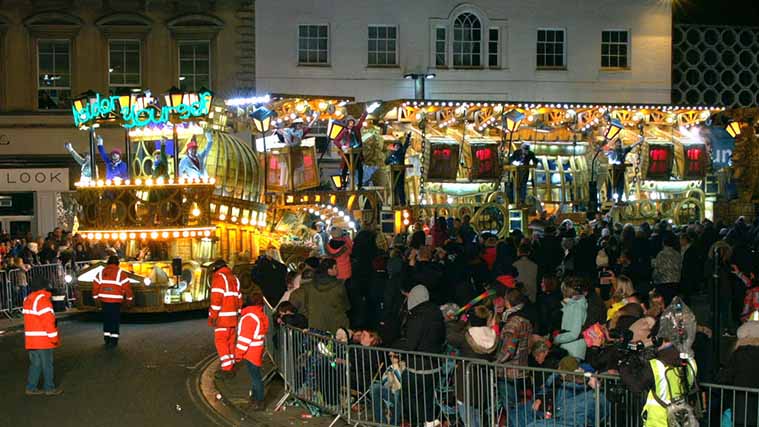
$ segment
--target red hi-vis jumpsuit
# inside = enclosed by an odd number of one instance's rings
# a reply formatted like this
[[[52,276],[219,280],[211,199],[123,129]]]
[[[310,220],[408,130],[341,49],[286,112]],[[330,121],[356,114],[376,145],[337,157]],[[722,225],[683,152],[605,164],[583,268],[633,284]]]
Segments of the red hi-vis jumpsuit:
[[[228,267],[224,266],[214,273],[212,279],[211,299],[209,311],[209,325],[214,327],[214,335],[215,345],[220,359],[222,371],[232,371],[234,363],[234,352],[236,336],[235,330],[239,313],[242,305],[242,298],[239,281]]]

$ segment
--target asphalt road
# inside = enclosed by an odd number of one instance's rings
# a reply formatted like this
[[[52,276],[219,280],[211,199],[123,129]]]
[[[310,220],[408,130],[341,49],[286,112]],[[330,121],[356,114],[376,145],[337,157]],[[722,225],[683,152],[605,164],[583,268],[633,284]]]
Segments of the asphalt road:
[[[119,347],[114,350],[104,350],[101,324],[96,316],[59,323],[62,346],[55,351],[55,370],[56,382],[64,391],[63,395],[54,397],[38,396],[25,396],[24,389],[29,357],[24,349],[23,331],[0,335],[0,426],[211,426],[215,424],[192,394],[192,380],[205,360],[214,352],[212,329],[207,326],[204,313],[164,315],[129,319],[129,323],[122,322]]]

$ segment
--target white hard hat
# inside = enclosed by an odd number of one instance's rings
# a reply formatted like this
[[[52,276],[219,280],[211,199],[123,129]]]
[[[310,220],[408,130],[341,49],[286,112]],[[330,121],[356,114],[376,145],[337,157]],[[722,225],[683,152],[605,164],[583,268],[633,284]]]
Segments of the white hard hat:
[[[292,121],[292,123],[293,125],[298,124],[304,124],[304,120],[300,118],[297,118]]]

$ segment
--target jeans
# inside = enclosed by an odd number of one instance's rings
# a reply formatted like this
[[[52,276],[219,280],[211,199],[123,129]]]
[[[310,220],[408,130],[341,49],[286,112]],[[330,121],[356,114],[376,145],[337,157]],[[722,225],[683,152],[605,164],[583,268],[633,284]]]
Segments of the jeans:
[[[55,389],[54,378],[53,357],[54,349],[45,349],[43,350],[29,350],[30,367],[29,368],[26,389],[30,391],[37,390],[40,378],[42,375],[44,379],[43,386],[43,391],[49,391]]]
[[[480,410],[471,406],[467,407],[463,402],[457,402],[458,414],[463,423],[465,427],[481,427]]]
[[[370,391],[374,417],[373,422],[382,424],[397,425],[401,419],[401,408],[400,393],[393,392],[390,388],[383,386],[380,382],[376,382],[371,385]],[[390,407],[390,415],[389,420],[384,418],[384,412],[385,402],[388,402]]]
[[[263,382],[260,368],[249,361],[245,360],[246,365],[251,379],[252,386],[251,387],[251,394],[252,398],[256,401],[263,402],[264,398],[264,386]]]
[[[523,396],[526,388],[525,379],[518,379],[498,378],[497,391],[501,406],[507,414],[508,418],[507,425],[515,427],[524,427],[527,423],[527,412],[524,404],[521,400],[520,392]]]

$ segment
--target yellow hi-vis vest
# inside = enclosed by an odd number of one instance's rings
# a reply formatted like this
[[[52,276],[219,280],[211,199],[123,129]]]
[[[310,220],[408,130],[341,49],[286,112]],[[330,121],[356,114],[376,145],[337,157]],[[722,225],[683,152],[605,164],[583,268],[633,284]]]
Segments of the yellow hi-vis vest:
[[[655,386],[653,390],[649,390],[643,410],[644,427],[668,427],[667,408],[661,405],[655,398],[653,392],[664,404],[671,404],[672,400],[682,397],[684,389],[681,379],[678,374],[679,369],[675,368],[669,368],[662,362],[657,359],[651,359],[649,363],[653,373]],[[687,371],[687,380],[690,386],[695,385],[695,378],[697,371],[697,366],[695,360],[689,357],[687,361],[688,366]]]

